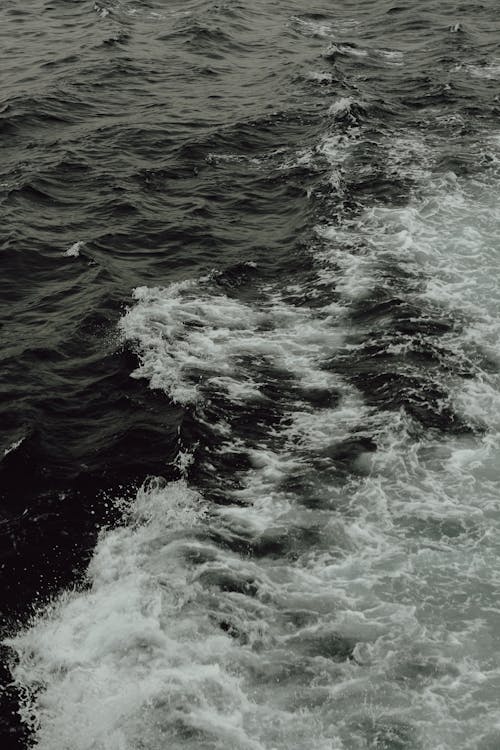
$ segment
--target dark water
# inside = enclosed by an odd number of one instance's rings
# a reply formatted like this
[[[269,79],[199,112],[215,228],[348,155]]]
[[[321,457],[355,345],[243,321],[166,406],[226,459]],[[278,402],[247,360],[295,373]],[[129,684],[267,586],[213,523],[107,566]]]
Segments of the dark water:
[[[407,6],[383,0],[302,5],[295,1],[220,2],[5,0],[0,8],[3,70],[0,112],[2,237],[1,566],[3,633],[2,747],[50,750],[362,750],[495,750],[500,747],[499,471],[500,217],[500,22],[496,3],[418,2]]]

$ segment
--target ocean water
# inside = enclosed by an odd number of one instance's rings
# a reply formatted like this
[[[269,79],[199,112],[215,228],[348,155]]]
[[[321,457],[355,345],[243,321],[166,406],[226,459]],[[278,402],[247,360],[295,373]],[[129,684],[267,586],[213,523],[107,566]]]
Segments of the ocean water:
[[[0,447],[2,631],[1,748],[46,750],[498,750],[500,746],[500,20],[497,3],[373,0],[304,4],[294,0],[89,0],[4,0],[0,9],[2,56],[0,199],[2,211],[2,443]]]

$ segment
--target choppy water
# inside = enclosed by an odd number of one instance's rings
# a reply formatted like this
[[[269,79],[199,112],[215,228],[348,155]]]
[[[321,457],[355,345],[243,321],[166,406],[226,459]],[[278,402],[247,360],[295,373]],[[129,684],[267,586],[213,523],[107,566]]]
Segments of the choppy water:
[[[1,109],[2,317],[1,566],[5,676],[2,704],[2,747],[77,750],[497,750],[500,746],[500,461],[500,126],[500,26],[497,3],[418,2],[407,7],[388,0],[314,4],[285,1],[120,1],[4,0],[2,7],[3,80]]]

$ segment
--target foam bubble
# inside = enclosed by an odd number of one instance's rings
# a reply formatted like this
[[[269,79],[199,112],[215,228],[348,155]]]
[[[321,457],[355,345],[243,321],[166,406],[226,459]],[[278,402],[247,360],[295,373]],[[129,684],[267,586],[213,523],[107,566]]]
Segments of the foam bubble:
[[[13,452],[17,450],[25,440],[25,436],[22,436],[22,437],[15,441],[11,443],[8,447],[4,449],[3,455],[4,457]]]
[[[77,241],[66,250],[63,255],[67,257],[78,257],[81,251],[85,246],[85,241]]]
[[[332,74],[327,72],[321,71],[312,71],[308,73],[308,78],[313,81],[320,83],[329,83],[333,82],[333,78]]]
[[[332,309],[319,321],[305,310],[287,305],[271,297],[257,308],[222,295],[208,294],[195,284],[173,284],[166,289],[141,287],[134,291],[136,302],[119,323],[124,339],[137,342],[140,365],[133,377],[146,377],[152,388],[162,389],[174,400],[184,403],[197,401],[201,388],[219,388],[235,401],[260,395],[259,386],[248,367],[248,361],[271,357],[275,365],[305,378],[311,376],[311,364],[325,347],[338,345],[339,331],[330,324]],[[312,376],[314,382],[323,382],[326,376],[318,370]]]
[[[350,112],[352,106],[354,102],[353,98],[347,97],[342,97],[333,103],[329,108],[329,114],[335,117],[342,116]]]

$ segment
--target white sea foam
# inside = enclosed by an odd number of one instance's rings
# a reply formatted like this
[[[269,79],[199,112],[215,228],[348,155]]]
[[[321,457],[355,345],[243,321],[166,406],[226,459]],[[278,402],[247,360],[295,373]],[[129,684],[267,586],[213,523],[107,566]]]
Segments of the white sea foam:
[[[78,257],[81,251],[85,245],[85,241],[77,241],[66,250],[63,255],[67,257]]]
[[[124,339],[137,342],[140,364],[133,377],[146,377],[152,387],[163,390],[181,404],[198,400],[200,388],[222,389],[233,400],[259,395],[259,383],[255,381],[247,362],[252,359],[271,358],[275,366],[284,368],[310,382],[314,358],[338,345],[341,338],[338,329],[331,325],[331,318],[336,312],[334,307],[324,311],[323,319],[317,320],[306,311],[269,298],[258,308],[225,296],[207,293],[195,283],[182,283],[163,288],[137,288],[134,293],[135,303],[119,323]],[[314,383],[325,380],[325,374],[318,371],[313,377]]]
[[[329,83],[333,81],[333,77],[332,74],[324,71],[312,71],[308,73],[308,78],[319,83]]]
[[[3,452],[4,457],[13,452],[17,450],[17,449],[23,442],[25,438],[23,435],[22,437],[12,443],[6,448],[4,450],[4,454]]]
[[[352,106],[354,102],[353,98],[347,97],[342,97],[329,106],[329,114],[336,116],[343,115],[350,112]]]
[[[371,206],[359,217],[342,225],[323,225],[316,228],[317,233],[332,242],[329,250],[320,249],[321,260],[325,261],[329,251],[332,264],[359,264],[358,272],[344,273],[342,277],[357,276],[361,295],[377,276],[377,269],[385,262],[401,262],[417,271],[424,284],[421,297],[469,313],[476,326],[483,325],[483,338],[492,337],[490,349],[497,347],[496,313],[500,299],[500,294],[496,280],[500,271],[497,249],[500,236],[500,214],[495,199],[497,174],[480,180],[458,177],[453,171],[432,177],[431,150],[423,143],[405,138],[396,138],[387,160],[396,175],[409,173],[416,183],[416,189],[408,204],[401,207]],[[349,140],[346,145],[340,143],[340,153],[330,152],[332,163],[348,158]]]

